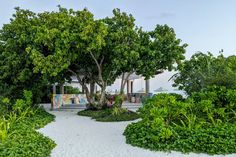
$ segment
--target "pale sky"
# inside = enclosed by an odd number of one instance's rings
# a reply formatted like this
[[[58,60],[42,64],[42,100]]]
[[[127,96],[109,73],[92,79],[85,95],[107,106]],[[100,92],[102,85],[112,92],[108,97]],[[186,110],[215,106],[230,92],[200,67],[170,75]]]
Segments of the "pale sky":
[[[144,30],[152,30],[156,24],[168,24],[169,26],[174,28],[178,38],[182,39],[183,43],[187,43],[188,45],[186,56],[188,58],[193,54],[198,51],[206,52],[209,51],[216,55],[222,48],[225,56],[236,55],[236,48],[235,44],[236,38],[236,0],[115,0],[40,0],[0,0],[0,28],[4,23],[8,23],[14,11],[14,7],[18,6],[25,9],[29,9],[35,12],[37,12],[57,10],[57,5],[67,8],[72,8],[76,10],[86,7],[94,14],[96,18],[101,18],[112,15],[112,10],[115,8],[119,8],[123,11],[130,13],[135,17],[137,26],[142,26]],[[171,89],[171,84],[168,80],[172,73],[166,73],[156,77],[155,79],[151,79],[151,91],[163,86],[164,88]],[[135,80],[135,91],[145,87],[145,82],[140,80]],[[119,88],[119,83],[117,83],[109,89],[114,89]]]

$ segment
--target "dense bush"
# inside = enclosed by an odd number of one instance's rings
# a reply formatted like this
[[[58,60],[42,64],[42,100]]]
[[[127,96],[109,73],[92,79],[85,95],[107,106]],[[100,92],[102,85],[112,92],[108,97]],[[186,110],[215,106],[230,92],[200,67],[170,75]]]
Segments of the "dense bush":
[[[41,128],[54,119],[54,116],[53,116],[42,109],[37,109],[34,116],[21,119],[16,122],[9,121],[8,135],[6,139],[4,141],[0,142],[0,156],[15,157],[45,157],[50,155],[51,150],[55,147],[55,143],[50,139],[44,136],[35,130]],[[1,120],[0,123],[1,125]]]
[[[0,97],[0,116],[5,114],[9,112],[10,108],[10,100],[8,98]]]
[[[236,153],[236,112],[235,108],[236,104],[235,101],[236,99],[235,90],[226,90],[226,95],[224,98],[224,104],[219,100],[225,92],[216,93],[216,88],[212,88],[208,91],[205,91],[200,93],[196,93],[191,97],[183,101],[178,101],[176,97],[168,94],[160,94],[153,97],[146,101],[143,108],[139,110],[142,120],[136,123],[128,125],[124,133],[127,143],[137,146],[157,150],[162,150],[166,151],[173,150],[185,152],[202,152],[212,154],[221,154]]]
[[[51,150],[55,147],[55,143],[51,140],[34,130],[42,127],[53,120],[55,117],[49,114],[41,108],[37,108],[32,106],[32,91],[24,91],[23,96],[24,94],[24,99],[17,99],[13,105],[9,105],[10,101],[6,98],[2,98],[1,103],[1,108],[5,108],[7,109],[5,113],[1,113],[0,118],[0,156],[18,157],[23,157],[27,156],[32,157],[42,157],[49,156]]]
[[[32,103],[33,105],[32,99],[33,101],[33,96],[31,91],[24,90],[23,93],[23,97],[22,99],[18,99],[10,101],[10,99],[4,97],[0,97],[0,116],[3,116],[9,114],[11,112],[15,112],[13,113],[20,114],[22,112],[26,112],[24,111],[31,109],[29,108],[33,107]]]

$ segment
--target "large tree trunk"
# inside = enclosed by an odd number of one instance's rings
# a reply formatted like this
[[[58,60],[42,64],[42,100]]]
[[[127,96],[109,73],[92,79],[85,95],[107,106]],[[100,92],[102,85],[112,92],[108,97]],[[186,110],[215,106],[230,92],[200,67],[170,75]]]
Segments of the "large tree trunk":
[[[99,104],[103,106],[104,105],[105,105],[106,96],[105,93],[106,86],[104,84],[101,88],[101,96],[99,102]]]
[[[89,104],[93,104],[94,102],[95,101],[91,98],[91,94],[88,89],[88,88],[84,83],[82,86],[85,91],[86,97]]]
[[[75,76],[76,76],[78,81],[82,87],[82,90],[84,90],[86,95],[87,100],[89,104],[94,104],[95,103],[95,99],[93,98],[94,96],[93,94],[92,96],[87,86],[86,85],[86,84],[80,77],[77,73],[70,69],[67,70],[70,72]]]

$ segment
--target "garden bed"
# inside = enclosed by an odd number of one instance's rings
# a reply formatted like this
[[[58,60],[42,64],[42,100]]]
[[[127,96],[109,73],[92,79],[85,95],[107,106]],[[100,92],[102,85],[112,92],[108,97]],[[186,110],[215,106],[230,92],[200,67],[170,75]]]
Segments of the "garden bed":
[[[135,112],[128,110],[126,111],[128,112],[119,113],[121,114],[115,115],[113,114],[113,110],[111,109],[103,109],[101,110],[86,110],[80,111],[79,110],[78,115],[82,116],[86,116],[91,117],[91,118],[96,120],[97,121],[108,122],[125,121],[129,121],[134,120],[139,118],[139,115]]]

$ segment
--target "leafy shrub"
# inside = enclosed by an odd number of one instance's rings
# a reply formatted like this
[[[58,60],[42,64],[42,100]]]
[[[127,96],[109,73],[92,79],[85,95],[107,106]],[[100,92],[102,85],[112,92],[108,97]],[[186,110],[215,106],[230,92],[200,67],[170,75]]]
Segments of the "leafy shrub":
[[[17,156],[21,157],[30,156],[34,157],[35,156],[42,157],[49,156],[51,150],[55,147],[55,143],[51,140],[45,137],[34,129],[38,129],[44,126],[55,118],[49,114],[41,108],[32,107],[32,93],[29,91],[24,91],[24,99],[17,99],[15,104],[11,105],[13,109],[6,114],[4,114],[0,120],[0,156],[6,156],[13,157]],[[7,104],[11,102],[7,99],[3,99],[1,103]]]
[[[182,101],[184,100],[184,99],[182,95],[175,93],[169,93],[169,95],[173,96],[177,99],[175,100]]]
[[[17,99],[14,105],[13,106],[13,110],[17,112],[22,112],[20,111],[24,110],[29,107],[32,107],[32,93],[33,92],[24,90],[24,94],[22,95],[24,95],[24,99]]]
[[[228,107],[228,109],[236,109],[236,90],[230,89],[225,88],[227,87],[219,86],[212,86],[205,89],[201,92],[197,92],[192,94],[192,99],[193,97],[194,101],[198,102],[202,100],[211,100],[217,108],[218,107]]]
[[[153,130],[148,124],[141,121],[141,122],[134,123],[128,126],[123,134],[126,136],[126,142],[131,145],[145,148],[153,150],[169,151],[171,150],[180,151],[185,153],[190,152],[202,153],[203,152],[210,154],[224,154],[235,153],[236,141],[235,142],[236,137],[235,133],[236,129],[235,125],[228,125],[217,127],[207,128],[191,129],[187,129],[184,127],[173,127],[163,128],[159,130]]]
[[[126,142],[133,145],[154,150],[162,150],[166,151],[173,150],[185,152],[203,152],[211,154],[221,154],[236,153],[236,119],[234,107],[230,110],[222,107],[233,103],[227,100],[224,105],[214,104],[216,99],[215,98],[222,97],[216,93],[214,98],[208,96],[213,95],[215,93],[206,93],[199,93],[191,97],[184,101],[178,101],[175,96],[167,94],[159,94],[149,99],[145,102],[144,107],[139,110],[142,120],[136,123],[132,123],[126,127],[124,134],[126,137]],[[232,95],[233,91],[228,91],[230,96],[233,100]]]
[[[5,138],[4,142],[0,142],[0,156],[7,156],[11,157],[15,156],[20,157],[33,157],[37,156],[38,157],[42,157],[49,156],[51,151],[55,146],[55,143],[50,139],[44,136],[35,130],[41,128],[54,119],[54,116],[48,113],[42,109],[40,108],[41,109],[37,109],[35,115],[32,117],[27,117],[23,119],[21,119],[12,125],[10,123],[10,127],[8,130],[8,137]]]
[[[5,118],[1,118],[0,121],[0,144],[2,142],[3,143],[6,139],[7,138],[10,126],[10,124]]]
[[[115,96],[115,101],[113,106],[119,108],[121,108],[122,104],[124,100],[124,95],[122,94],[118,95]]]
[[[32,105],[32,93],[29,91],[24,91],[24,95],[25,99],[17,99],[14,105],[13,104],[13,109],[11,112],[9,109],[10,100],[7,98],[2,98],[1,103],[1,104],[5,110],[6,113],[2,114],[2,118],[0,118],[0,142],[4,142],[9,135],[9,129],[18,122],[26,117],[30,115],[34,115],[34,112],[37,110],[32,110],[30,106]]]

